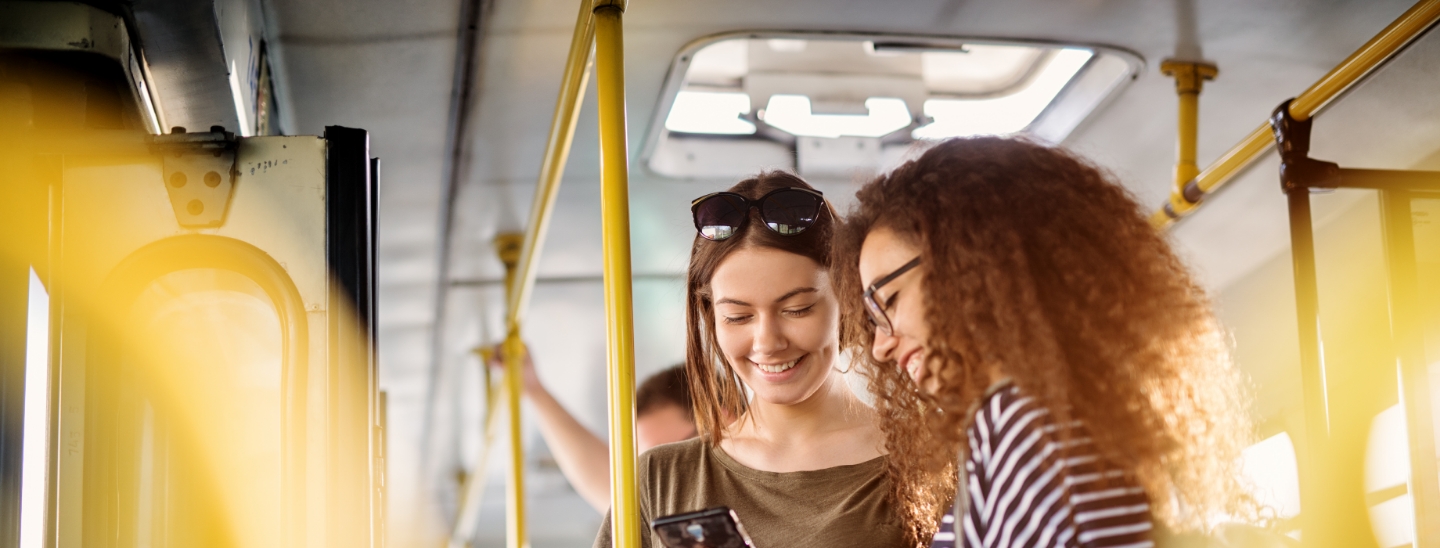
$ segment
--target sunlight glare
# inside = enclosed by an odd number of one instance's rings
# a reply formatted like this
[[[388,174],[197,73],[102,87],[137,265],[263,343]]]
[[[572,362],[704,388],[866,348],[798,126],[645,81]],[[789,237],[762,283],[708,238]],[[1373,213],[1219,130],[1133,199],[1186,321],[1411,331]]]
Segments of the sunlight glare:
[[[44,544],[46,480],[48,448],[48,421],[49,303],[48,293],[33,268],[30,272],[27,324],[24,409],[23,422],[20,548],[42,548]]]

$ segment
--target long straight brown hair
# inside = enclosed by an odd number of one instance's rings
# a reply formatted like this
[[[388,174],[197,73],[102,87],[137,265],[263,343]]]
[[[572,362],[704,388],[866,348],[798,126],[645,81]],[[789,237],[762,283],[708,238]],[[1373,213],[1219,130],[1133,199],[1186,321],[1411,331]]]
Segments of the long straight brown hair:
[[[719,445],[729,419],[741,417],[749,409],[741,379],[718,347],[715,330],[715,314],[710,283],[717,267],[729,255],[738,250],[758,247],[771,248],[807,257],[815,262],[818,268],[828,269],[831,239],[834,231],[835,213],[827,201],[812,227],[793,235],[780,235],[765,226],[753,208],[738,233],[723,241],[710,241],[696,234],[692,247],[687,275],[687,352],[685,365],[691,388],[697,431],[712,445]],[[813,190],[812,186],[793,174],[772,170],[742,181],[726,190],[753,201],[774,190],[793,187]]]

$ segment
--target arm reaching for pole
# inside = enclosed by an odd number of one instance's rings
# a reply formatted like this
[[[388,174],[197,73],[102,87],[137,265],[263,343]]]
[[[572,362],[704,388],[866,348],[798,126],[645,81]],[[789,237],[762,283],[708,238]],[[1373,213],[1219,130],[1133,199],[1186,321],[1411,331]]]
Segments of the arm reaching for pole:
[[[541,432],[563,474],[582,498],[599,512],[603,513],[609,508],[610,496],[608,459],[608,447],[605,442],[578,422],[548,391],[539,380],[527,348],[526,354],[522,360],[522,380],[523,392],[535,408]],[[498,345],[488,365],[503,370],[503,357]]]
[[[530,399],[536,411],[542,435],[566,478],[581,497],[603,515],[609,508],[610,496],[608,446],[606,442],[586,428],[551,395],[539,379],[527,348],[521,363],[523,394]],[[657,445],[685,440],[696,435],[688,383],[682,366],[674,366],[663,370],[645,379],[636,390],[636,432],[637,452],[642,453]],[[497,344],[489,359],[489,366],[504,370],[502,350]]]

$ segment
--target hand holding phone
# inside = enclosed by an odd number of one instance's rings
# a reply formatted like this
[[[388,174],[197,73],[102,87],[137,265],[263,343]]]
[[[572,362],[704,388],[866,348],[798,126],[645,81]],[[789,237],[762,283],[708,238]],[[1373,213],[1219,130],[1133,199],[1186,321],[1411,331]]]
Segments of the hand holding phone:
[[[753,544],[744,529],[734,511],[724,506],[699,511],[662,517],[651,522],[652,528],[657,534],[666,548],[753,548]]]

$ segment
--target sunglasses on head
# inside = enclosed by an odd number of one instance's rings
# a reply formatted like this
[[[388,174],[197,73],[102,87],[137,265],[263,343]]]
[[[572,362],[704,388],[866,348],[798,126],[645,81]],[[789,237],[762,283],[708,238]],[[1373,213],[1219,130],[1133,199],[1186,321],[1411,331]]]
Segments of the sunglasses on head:
[[[733,236],[745,225],[752,208],[758,209],[761,220],[766,227],[780,235],[794,235],[802,232],[814,225],[824,206],[823,194],[817,190],[795,187],[788,187],[772,191],[752,201],[741,195],[730,192],[717,192],[703,196],[692,201],[691,209],[695,226],[701,236],[712,241],[724,240]]]

